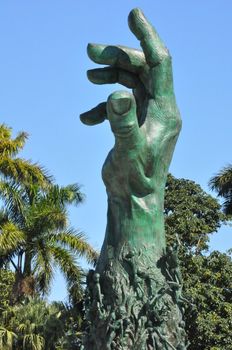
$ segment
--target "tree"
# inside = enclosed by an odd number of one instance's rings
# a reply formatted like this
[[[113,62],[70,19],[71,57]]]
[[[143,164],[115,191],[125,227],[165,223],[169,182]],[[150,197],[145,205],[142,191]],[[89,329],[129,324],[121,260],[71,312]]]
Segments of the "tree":
[[[166,185],[166,190],[164,207],[165,221],[165,227],[167,240],[171,245],[177,234],[182,244],[182,248],[188,251],[194,251],[197,253],[201,252],[208,248],[209,235],[217,231],[225,219],[225,217],[221,211],[221,207],[217,200],[210,195],[203,191],[201,187],[192,180],[184,179],[177,179],[169,173]]]
[[[34,193],[31,201],[25,193],[15,187],[13,195],[10,191],[5,193],[6,208],[5,212],[9,220],[6,224],[2,225],[0,238],[1,258],[2,265],[10,261],[16,272],[16,283],[14,293],[18,298],[26,294],[33,295],[36,290],[45,293],[48,291],[52,279],[55,265],[59,267],[66,277],[69,285],[81,280],[82,274],[82,269],[77,265],[76,257],[84,256],[89,262],[93,263],[97,257],[96,253],[87,242],[84,234],[69,227],[66,206],[71,203],[78,204],[82,199],[78,186],[74,184],[64,187],[52,186],[44,193],[38,187],[34,188]],[[17,198],[21,205],[18,206]]]
[[[81,311],[76,307],[82,294],[82,288],[80,282],[83,276],[83,272],[77,260],[82,255],[91,263],[95,262],[97,255],[93,248],[87,243],[85,235],[71,228],[69,224],[67,207],[72,204],[77,205],[82,202],[83,196],[78,185],[74,184],[63,187],[56,186],[53,180],[42,167],[20,158],[16,158],[16,154],[22,149],[27,137],[26,133],[20,133],[15,139],[11,139],[11,129],[4,125],[0,125],[0,153],[2,157],[0,163],[0,197],[3,205],[0,211],[0,270],[1,283],[0,288],[0,349],[9,350],[38,350],[73,349],[78,348],[78,334],[81,322]],[[56,265],[60,268],[67,280],[70,296],[75,302],[75,308],[61,303],[49,305],[42,299],[38,299],[37,294],[48,292]],[[11,265],[15,273],[6,269]]]
[[[52,179],[42,167],[27,160],[17,157],[19,151],[23,149],[25,143],[28,136],[25,132],[21,132],[14,138],[12,138],[12,129],[4,124],[0,124],[0,198],[4,204],[4,207],[0,209],[0,265],[3,265],[4,257],[7,253],[7,247],[11,246],[11,251],[14,247],[16,248],[23,239],[24,235],[17,225],[11,219],[14,215],[15,208],[12,205],[12,199],[14,196],[14,204],[18,209],[22,209],[22,202],[20,196],[17,196],[18,193],[30,195],[32,191],[33,186],[37,186],[45,190],[51,183]],[[14,265],[14,261],[10,258],[11,263]]]
[[[189,350],[232,350],[232,288],[231,284],[232,276],[232,260],[230,255],[214,251],[209,256],[197,255],[189,255],[187,258],[188,261],[182,269],[184,281],[184,291],[187,298],[193,305],[188,306],[186,312],[186,327],[189,339],[191,343]]]
[[[83,196],[78,185],[74,184],[63,187],[55,185],[44,169],[26,160],[14,157],[23,146],[27,137],[26,133],[20,133],[15,139],[11,139],[11,129],[4,125],[0,125],[0,153],[2,157],[0,164],[0,197],[3,203],[3,207],[0,213],[0,266],[5,266],[8,262],[14,267],[16,274],[14,293],[16,300],[26,295],[32,295],[37,291],[45,293],[49,290],[55,266],[59,267],[66,277],[69,287],[81,280],[83,273],[77,262],[77,257],[84,256],[90,262],[94,262],[96,258],[96,253],[87,242],[84,234],[69,227],[67,206],[71,204],[77,205],[83,200]]]
[[[4,310],[8,307],[10,303],[10,299],[12,291],[12,288],[14,284],[15,280],[15,275],[12,271],[5,269],[0,269],[0,316]]]
[[[211,196],[202,190],[199,185],[190,180],[184,179],[177,179],[169,174],[166,189],[165,205],[166,227],[166,231],[168,244],[172,245],[178,235],[180,244],[179,255],[183,280],[183,289],[184,297],[190,301],[186,305],[185,319],[188,336],[190,343],[189,350],[232,350],[232,290],[231,286],[232,274],[232,266],[231,255],[218,252],[213,252],[208,256],[207,252],[209,239],[209,235],[217,231],[220,227],[221,223],[225,221],[225,216],[221,211],[219,203]]]
[[[215,190],[220,197],[224,198],[223,209],[223,210],[226,215],[232,215],[232,165],[228,165],[230,166],[224,168],[215,176],[210,179],[209,185],[212,190]]]
[[[48,175],[44,168],[28,160],[16,157],[18,153],[22,150],[28,137],[28,134],[24,132],[20,132],[15,138],[12,138],[12,129],[4,124],[0,124],[0,184],[3,181],[9,181],[13,184],[19,186],[25,186],[29,189],[31,185],[36,184],[45,189],[52,181],[52,177]]]
[[[64,318],[65,316],[65,306],[61,303],[53,303],[49,305],[43,300],[36,298],[29,300],[21,305],[19,304],[8,308],[1,317],[0,339],[1,349],[16,350],[45,350],[66,349],[64,348],[60,348],[60,344],[65,336]]]

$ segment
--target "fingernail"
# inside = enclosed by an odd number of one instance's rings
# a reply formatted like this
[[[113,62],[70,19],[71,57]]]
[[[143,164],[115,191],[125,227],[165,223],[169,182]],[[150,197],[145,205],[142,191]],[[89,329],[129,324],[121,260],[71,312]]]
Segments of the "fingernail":
[[[115,113],[120,115],[124,114],[130,110],[131,106],[131,99],[129,98],[119,98],[117,99],[111,99],[110,102],[112,109]]]

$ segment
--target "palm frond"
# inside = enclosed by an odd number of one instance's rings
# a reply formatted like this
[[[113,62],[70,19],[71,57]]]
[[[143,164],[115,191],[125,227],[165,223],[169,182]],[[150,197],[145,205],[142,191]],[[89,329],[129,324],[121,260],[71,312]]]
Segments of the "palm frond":
[[[232,191],[232,165],[228,165],[228,166],[223,168],[219,173],[210,179],[209,184],[210,188],[217,191],[219,196],[223,196],[227,194],[230,191]]]
[[[8,222],[1,226],[0,231],[0,264],[4,263],[8,261],[15,255],[25,242],[25,235],[23,231],[22,231],[15,225],[12,222]]]
[[[0,209],[0,226],[1,226],[9,221],[9,216],[8,216],[6,211],[2,209]]]
[[[22,132],[18,133],[17,137],[14,139],[11,138],[12,134],[12,129],[7,126],[4,124],[0,124],[0,152],[1,156],[7,155],[11,157],[15,155],[23,148],[26,141],[28,137],[28,133]]]
[[[43,167],[36,163],[33,163],[28,160],[25,160],[20,158],[10,159],[7,157],[2,157],[0,161],[0,173],[3,175],[5,179],[12,179],[18,183],[25,186],[30,186],[30,184],[39,184],[42,188],[46,188],[52,183],[53,179]]]
[[[24,198],[23,200],[22,193],[23,195],[21,188],[16,184],[9,182],[0,181],[0,197],[5,205],[6,211],[10,220],[14,221],[16,223],[20,224],[22,220],[24,215],[23,213],[25,205]]]
[[[45,341],[43,337],[41,335],[37,334],[29,333],[31,334],[28,334],[24,335],[23,340],[23,349],[39,350],[43,350],[45,345]]]
[[[13,349],[13,345],[14,341],[17,337],[17,336],[14,332],[7,329],[2,326],[0,326],[0,349],[11,350]]]
[[[225,200],[223,203],[223,210],[226,215],[232,215],[232,165],[229,165],[221,170],[218,174],[210,179],[209,184],[209,185],[211,189],[216,191],[218,195],[219,196],[224,198]]]
[[[59,207],[51,204],[42,199],[30,206],[28,211],[26,220],[28,229],[30,231],[30,235],[33,236],[37,235],[37,236],[49,231],[63,229],[67,226],[67,214],[65,209]]]
[[[66,279],[67,282],[71,282],[80,281],[83,276],[84,273],[80,266],[77,264],[76,257],[69,251],[68,251],[64,248],[57,246],[53,246],[52,248],[51,246],[52,255],[56,264],[60,269],[64,275]]]
[[[19,183],[23,186],[30,186],[30,184],[38,184],[42,188],[46,188],[52,183],[53,179],[43,167],[36,163],[32,163],[30,160],[26,160],[21,158],[15,158],[19,151],[23,148],[28,137],[28,134],[24,132],[20,132],[13,140],[12,135],[12,129],[4,124],[0,124],[0,173],[4,180],[8,180],[15,181],[18,185]]]
[[[68,204],[78,205],[79,203],[83,202],[84,198],[85,198],[84,194],[80,191],[80,185],[79,185],[76,183],[72,184],[71,184],[64,187],[60,187],[60,192],[61,196],[63,199],[63,203]]]
[[[68,231],[62,232],[59,233],[54,236],[54,239],[68,249],[72,250],[77,256],[85,257],[87,259],[88,263],[95,264],[98,258],[98,253],[87,243],[87,239],[84,233],[82,232],[77,232],[73,229],[69,229]]]
[[[64,206],[68,204],[78,205],[80,203],[84,200],[84,196],[81,192],[80,190],[80,186],[77,184],[72,184],[62,187],[57,186],[59,185],[54,185],[50,187],[48,192],[46,193],[45,198],[46,201],[54,204]]]
[[[39,239],[37,245],[37,250],[35,256],[33,260],[33,273],[36,277],[36,282],[38,291],[42,293],[43,295],[47,294],[50,290],[51,283],[53,279],[54,270],[52,264],[52,255],[50,249],[50,245],[42,239]]]
[[[224,196],[225,200],[223,203],[223,210],[225,214],[229,216],[230,215],[232,215],[232,189],[228,194]]]

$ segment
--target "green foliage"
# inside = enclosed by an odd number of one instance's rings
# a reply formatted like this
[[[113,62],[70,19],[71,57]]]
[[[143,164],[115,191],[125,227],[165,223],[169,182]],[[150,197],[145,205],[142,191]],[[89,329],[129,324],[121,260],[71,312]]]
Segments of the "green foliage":
[[[15,279],[15,275],[12,271],[5,269],[0,269],[0,316],[4,310],[8,307],[10,303],[10,299],[12,291],[12,289]],[[1,350],[1,346],[0,348]]]
[[[0,327],[0,349],[3,350],[12,350],[15,342],[17,338],[17,336],[14,332],[10,331],[7,329],[1,326]]]
[[[95,262],[97,254],[87,242],[84,234],[69,227],[67,208],[70,204],[77,205],[84,200],[79,185],[73,184],[63,187],[53,184],[52,180],[41,167],[28,161],[15,157],[18,151],[22,149],[27,137],[26,133],[20,133],[15,139],[11,139],[11,129],[4,125],[0,125],[0,154],[5,162],[0,162],[0,195],[4,208],[0,213],[0,267],[10,263],[16,272],[15,284],[13,291],[16,302],[23,299],[26,295],[34,295],[38,293],[48,293],[51,284],[54,269],[58,266],[65,275],[69,288],[73,283],[77,286],[81,279],[83,272],[77,262],[78,257],[84,257],[91,263]]]
[[[166,188],[165,202],[164,207],[166,236],[169,244],[171,244],[177,233],[185,250],[200,252],[208,248],[209,234],[216,232],[225,218],[220,209],[220,206],[217,200],[202,190],[200,186],[193,181],[185,179],[176,179],[169,173]]]
[[[37,184],[44,188],[50,183],[52,179],[41,166],[30,161],[15,157],[22,150],[28,137],[28,134],[24,132],[20,132],[13,140],[12,135],[12,129],[4,124],[0,124],[0,173],[1,179],[9,181],[13,184],[18,184],[29,187],[33,184]]]
[[[61,310],[61,320],[63,324],[63,332],[58,341],[56,350],[80,350],[82,332],[83,324],[82,325],[83,315],[83,301],[80,301],[74,305],[68,304],[60,304]],[[83,294],[82,297],[83,299]]]
[[[185,317],[188,336],[190,343],[189,350],[232,350],[232,287],[231,283],[232,277],[232,263],[230,255],[221,253],[216,251],[206,256],[206,251],[208,247],[209,235],[217,231],[225,217],[221,212],[220,207],[217,200],[202,190],[200,186],[192,181],[184,179],[177,179],[169,174],[167,184],[165,202],[165,213],[167,240],[170,245],[175,241],[178,234],[180,241],[180,252],[179,256],[183,278],[184,296],[189,300],[190,304],[188,304]]]
[[[62,350],[76,349],[79,341],[78,332],[74,330],[77,325],[71,317],[70,309],[62,303],[53,303],[49,305],[43,300],[37,298],[35,299],[29,299],[28,302],[21,305],[16,305],[7,309],[0,319],[2,325],[0,328],[0,349],[19,350]]]
[[[73,229],[69,225],[67,205],[77,205],[82,202],[83,196],[77,184],[60,187],[53,183],[53,180],[42,167],[29,161],[16,157],[18,153],[23,147],[28,135],[22,131],[16,138],[12,138],[12,132],[10,128],[0,123],[0,197],[3,207],[0,212],[0,274],[0,350],[66,350],[79,348],[79,338],[82,319],[82,309],[80,300],[83,292],[81,284],[83,272],[77,261],[78,257],[85,257],[90,264],[96,262],[97,254],[87,242],[84,234]],[[66,277],[70,298],[75,306],[53,303],[49,305],[43,300],[35,296],[48,292],[53,277],[54,269],[58,266]],[[10,266],[14,269],[14,272],[5,269]]]
[[[214,190],[217,192],[218,196],[222,197],[224,200],[223,206],[223,210],[226,215],[232,215],[232,165],[228,165],[230,166],[224,168],[215,176],[211,178],[209,184],[212,190]]]
[[[72,350],[79,349],[82,324],[82,291],[81,283],[83,272],[76,259],[83,256],[90,262],[94,262],[97,257],[96,252],[89,246],[83,233],[78,232],[68,226],[67,205],[74,204],[76,205],[84,199],[77,184],[60,187],[52,183],[52,178],[47,175],[44,169],[35,164],[15,157],[22,148],[28,135],[20,133],[15,139],[11,139],[11,129],[0,124],[0,193],[4,206],[0,213],[0,265],[7,267],[10,263],[16,273],[4,268],[0,268],[0,350]],[[166,189],[165,208],[166,231],[168,244],[172,244],[178,235],[181,243],[180,256],[185,296],[190,302],[186,311],[186,325],[189,339],[191,343],[189,350],[232,350],[232,263],[230,255],[214,251],[209,255],[203,255],[208,247],[209,235],[216,232],[225,218],[217,201],[192,181],[184,179],[176,179],[169,174]],[[56,266],[60,267],[66,277],[72,305],[57,303],[48,304],[42,299],[21,298],[22,305],[18,302],[12,306],[12,289],[15,294],[31,295],[35,292],[47,293]],[[211,187],[228,201],[227,193],[231,193],[231,166],[210,181]],[[224,212],[228,213],[224,205]]]
[[[191,343],[189,350],[232,350],[232,287],[231,283],[232,279],[232,261],[229,255],[215,251],[208,256],[194,255],[188,256],[182,269],[184,280],[184,289],[186,297],[193,303],[193,307],[189,305],[186,314],[186,322],[189,339]]]
[[[24,193],[22,197],[20,192],[17,196],[21,197],[21,208],[17,209],[15,204],[13,214],[11,210],[12,206],[6,209],[7,214],[11,221],[4,224],[0,227],[1,260],[2,264],[11,262],[15,268],[18,278],[17,297],[26,292],[24,291],[19,284],[28,277],[34,278],[36,290],[45,293],[48,291],[52,280],[54,268],[58,266],[67,278],[67,282],[79,281],[83,273],[77,262],[77,257],[86,257],[89,262],[94,262],[97,256],[96,253],[87,242],[84,234],[76,231],[68,226],[68,218],[66,208],[66,199],[69,203],[72,201],[76,202],[81,196],[79,188],[70,186],[61,188],[50,186],[45,193],[38,189],[34,189],[33,200],[31,203]]]

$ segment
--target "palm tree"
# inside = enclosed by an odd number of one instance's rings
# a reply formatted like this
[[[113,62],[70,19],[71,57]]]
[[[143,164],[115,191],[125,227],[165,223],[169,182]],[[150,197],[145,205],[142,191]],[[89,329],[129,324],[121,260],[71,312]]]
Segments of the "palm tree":
[[[63,187],[52,184],[52,178],[48,176],[45,170],[36,164],[14,157],[23,146],[27,137],[26,133],[20,133],[15,139],[11,139],[11,129],[4,125],[0,125],[0,154],[2,158],[0,162],[0,197],[5,208],[0,211],[0,267],[10,263],[16,271],[16,280],[14,293],[16,300],[27,295],[32,295],[36,292],[48,293],[56,266],[64,273],[69,287],[80,281],[83,272],[76,260],[83,255],[91,264],[96,260],[97,254],[87,242],[84,234],[69,227],[68,219],[67,206],[71,204],[77,205],[83,200],[83,196],[78,185],[74,184]]]
[[[218,195],[219,196],[224,198],[223,206],[223,210],[226,215],[232,215],[232,165],[229,165],[221,170],[218,174],[210,179],[209,184],[209,185],[211,189],[216,191]]]
[[[30,188],[31,184],[36,184],[43,188],[45,188],[52,182],[52,177],[48,175],[44,168],[37,164],[31,162],[31,161],[16,157],[18,153],[22,150],[28,137],[28,134],[24,132],[20,132],[15,138],[12,138],[12,129],[4,124],[0,124],[0,182],[4,181],[9,180],[14,184],[21,185],[21,186],[25,185]]]
[[[23,148],[28,137],[28,134],[24,132],[20,132],[15,138],[12,138],[12,129],[4,124],[0,124],[0,198],[5,205],[10,209],[9,196],[9,192],[11,197],[15,195],[14,201],[14,205],[21,209],[22,205],[21,198],[17,196],[19,192],[23,193],[24,191],[29,197],[34,186],[38,186],[44,190],[50,186],[52,182],[52,177],[48,175],[44,168],[27,160],[17,157],[17,155]],[[10,221],[10,217],[13,217],[15,208],[11,210],[0,209],[0,263],[2,260],[2,255],[7,253],[8,246],[17,247],[18,243],[22,241],[23,237],[23,233],[13,221]],[[10,263],[14,264],[13,259]]]
[[[0,349],[7,350],[55,350],[60,342],[65,336],[64,317],[66,317],[65,312],[66,312],[65,307],[62,303],[53,303],[49,305],[44,300],[37,298],[31,299],[29,298],[28,302],[10,307],[5,311],[3,316],[0,319],[1,324],[0,329]]]
[[[30,161],[17,157],[18,152],[23,149],[25,143],[28,137],[27,133],[21,132],[14,138],[12,138],[12,129],[4,124],[0,124],[0,198],[5,205],[8,206],[8,210],[0,209],[0,261],[2,265],[4,260],[4,256],[9,255],[8,252],[9,247],[12,249],[17,247],[23,239],[24,235],[16,223],[9,218],[14,216],[14,207],[9,216],[10,203],[6,194],[11,193],[11,198],[15,192],[15,198],[14,202],[18,208],[22,208],[22,202],[20,202],[20,197],[16,198],[17,192],[25,193],[29,196],[31,194],[33,186],[38,186],[42,189],[45,189],[50,186],[52,179],[40,165],[34,164]],[[14,266],[15,264],[13,259],[9,259]]]
[[[33,197],[32,192],[28,195],[18,187],[12,188],[8,186],[1,190],[5,195],[5,216],[9,219],[1,226],[0,245],[0,263],[5,264],[10,261],[16,272],[16,283],[14,293],[17,298],[30,294],[32,295],[37,291],[44,293],[49,291],[55,268],[59,267],[65,276],[69,286],[76,282],[81,280],[83,272],[76,260],[82,256],[86,258],[88,262],[94,263],[97,257],[96,253],[87,242],[84,234],[69,227],[68,221],[67,208],[68,204],[77,204],[83,200],[78,185],[74,184],[65,187],[51,186],[44,192],[37,186],[33,188]]]

